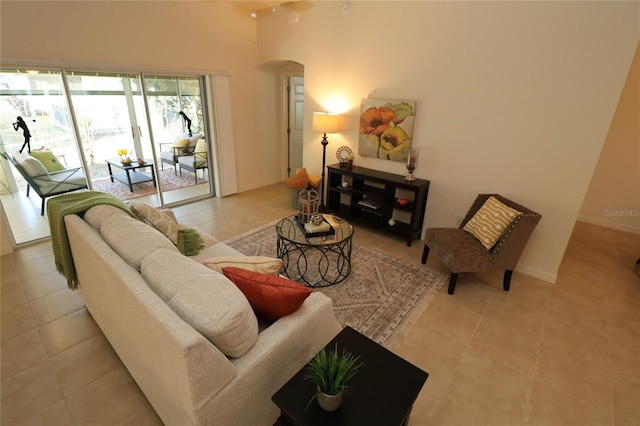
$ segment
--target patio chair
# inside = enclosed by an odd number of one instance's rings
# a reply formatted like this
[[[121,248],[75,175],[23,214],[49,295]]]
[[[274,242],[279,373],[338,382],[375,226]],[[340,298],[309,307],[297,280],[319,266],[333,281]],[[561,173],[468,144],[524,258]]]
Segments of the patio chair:
[[[20,173],[27,183],[26,195],[29,197],[30,187],[39,195],[42,200],[41,207],[41,216],[44,215],[46,198],[84,189],[88,189],[87,181],[83,171],[82,167],[70,168],[65,168],[59,171],[49,172],[43,163],[39,160],[26,153],[15,152],[13,156],[2,153],[0,154],[12,164],[16,170]]]
[[[203,171],[203,180],[204,178],[204,170],[208,168],[208,156],[207,145],[204,139],[199,139],[195,146],[193,153],[190,155],[178,156],[178,163],[181,177],[183,169],[193,172],[195,176],[195,183],[197,184],[198,175],[197,173],[198,169]]]
[[[204,136],[200,133],[191,135],[190,137],[188,133],[184,133],[176,138],[175,142],[159,143],[160,149],[160,155],[161,167],[162,171],[165,163],[171,165],[174,169],[175,174],[178,175],[177,165],[179,157],[192,155],[198,140]]]

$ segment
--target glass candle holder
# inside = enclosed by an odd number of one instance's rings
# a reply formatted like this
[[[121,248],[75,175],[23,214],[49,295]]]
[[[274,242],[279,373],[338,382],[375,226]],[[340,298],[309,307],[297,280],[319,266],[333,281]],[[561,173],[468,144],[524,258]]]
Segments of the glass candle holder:
[[[411,145],[407,159],[406,167],[409,173],[404,179],[407,181],[415,181],[415,177],[413,175],[414,170],[416,169],[420,151],[420,146]]]

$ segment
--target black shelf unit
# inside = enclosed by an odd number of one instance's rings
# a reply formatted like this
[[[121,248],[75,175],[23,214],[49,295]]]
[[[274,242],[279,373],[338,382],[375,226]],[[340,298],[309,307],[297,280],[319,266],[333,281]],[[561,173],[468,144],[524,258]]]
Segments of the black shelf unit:
[[[406,238],[409,247],[414,237],[419,238],[421,232],[424,219],[430,181],[421,179],[411,182],[404,180],[404,176],[356,166],[348,167],[342,167],[338,164],[328,165],[328,180],[326,210],[351,221],[375,227]],[[397,198],[407,198],[411,200],[405,206],[398,203]],[[393,216],[396,223],[392,227],[388,222]],[[348,182],[348,187],[343,186],[344,181]],[[363,202],[374,206],[364,206]]]

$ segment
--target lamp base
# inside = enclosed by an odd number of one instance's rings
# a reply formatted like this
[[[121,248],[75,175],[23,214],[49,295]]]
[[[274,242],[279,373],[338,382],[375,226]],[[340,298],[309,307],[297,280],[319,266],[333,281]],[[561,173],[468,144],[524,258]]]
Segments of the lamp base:
[[[326,161],[326,148],[328,144],[327,135],[325,133],[321,142],[323,149],[322,165],[321,182],[321,191],[320,198],[321,196],[320,202],[319,211],[323,213],[325,212],[324,193],[325,195],[325,173],[326,165],[325,167]]]

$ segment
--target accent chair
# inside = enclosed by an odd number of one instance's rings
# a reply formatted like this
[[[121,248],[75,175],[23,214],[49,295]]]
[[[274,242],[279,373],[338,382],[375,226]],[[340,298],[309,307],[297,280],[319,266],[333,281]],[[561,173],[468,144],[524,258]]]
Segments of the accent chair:
[[[447,294],[453,295],[459,273],[482,271],[504,270],[503,287],[505,291],[509,290],[512,273],[515,268],[527,242],[540,219],[541,215],[498,194],[479,194],[458,228],[427,228],[425,235],[425,243],[422,256],[422,264],[426,263],[430,251],[435,252],[451,272]],[[485,231],[493,232],[493,237],[485,235]],[[494,223],[496,218],[500,224]]]

